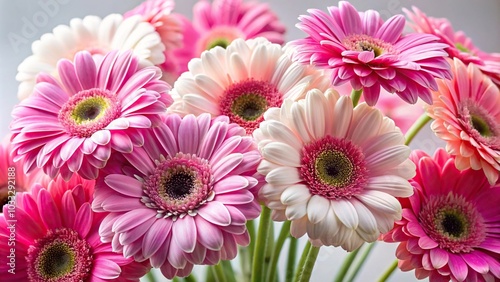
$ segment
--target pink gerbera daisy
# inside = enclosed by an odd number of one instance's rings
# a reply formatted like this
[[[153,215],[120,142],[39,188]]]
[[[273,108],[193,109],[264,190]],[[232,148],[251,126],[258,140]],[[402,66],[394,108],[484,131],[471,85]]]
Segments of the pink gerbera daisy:
[[[500,249],[498,244],[500,219],[500,207],[495,199],[500,198],[500,185],[490,185],[482,173],[469,169],[460,172],[455,166],[453,158],[448,155],[443,149],[439,149],[432,158],[421,151],[415,151],[411,156],[412,161],[417,165],[417,174],[412,180],[414,194],[408,199],[401,200],[403,208],[403,219],[397,222],[393,230],[383,236],[384,240],[390,242],[400,242],[395,255],[399,258],[399,267],[404,271],[409,271],[415,269],[415,274],[418,279],[429,277],[431,281],[498,281],[500,277]]]
[[[26,192],[30,190],[33,184],[47,181],[51,179],[44,174],[42,170],[38,168],[34,169],[30,174],[23,173],[24,161],[14,162],[11,154],[12,150],[12,146],[10,142],[10,135],[0,143],[0,209],[9,202],[13,200],[16,192]]]
[[[10,210],[7,205],[3,207],[4,214],[0,218],[0,239],[4,242],[15,242],[8,245],[3,243],[0,247],[0,270],[2,274],[2,281],[68,281],[138,281],[150,268],[147,263],[136,263],[130,258],[126,258],[120,253],[113,252],[110,243],[104,243],[100,241],[98,231],[100,225],[106,214],[95,214],[91,209],[92,189],[86,189],[81,184],[71,187],[60,179],[50,183],[48,190],[37,184],[32,188],[31,193],[20,193],[16,194],[15,211]],[[57,192],[57,196],[52,195],[52,191]]]
[[[196,118],[191,114],[182,119],[176,114],[166,116],[164,124],[154,129],[142,148],[135,149],[133,154],[122,155],[130,164],[123,166],[123,161],[116,164],[123,167],[122,172],[99,177],[93,205],[93,210],[110,212],[101,226],[100,233],[102,240],[113,243],[115,250],[124,252],[125,257],[133,256],[138,261],[149,260],[153,267],[160,268],[163,274],[170,279],[175,276],[188,276],[195,264],[216,264],[221,260],[230,260],[236,256],[237,245],[248,245],[249,237],[245,225],[246,221],[257,217],[260,212],[260,207],[250,190],[258,184],[254,177],[260,158],[251,137],[246,137],[244,129],[229,123],[227,117],[221,117],[211,120],[207,113]]]
[[[87,179],[95,179],[100,168],[104,168],[112,150],[122,153],[129,153],[133,151],[134,146],[142,145],[144,141],[141,130],[151,127],[153,123],[161,121],[159,115],[165,112],[168,105],[172,104],[172,99],[167,93],[169,85],[159,80],[160,72],[157,67],[148,67],[138,70],[138,60],[129,52],[120,53],[116,51],[107,54],[100,63],[94,61],[90,53],[84,51],[77,54],[74,63],[68,60],[63,60],[57,65],[61,78],[61,84],[49,75],[41,75],[33,96],[25,100],[13,110],[13,120],[11,125],[14,160],[25,159],[24,172],[30,172],[37,166],[43,168],[44,172],[53,178],[59,173],[68,180],[75,171]]]
[[[200,0],[193,6],[193,19],[192,23],[186,19],[182,20],[184,25],[184,33],[185,40],[191,44],[178,49],[174,53],[175,57],[181,56],[188,59],[182,59],[179,63],[185,62],[192,58],[199,57],[202,52],[210,49],[216,46],[226,47],[234,40],[238,38],[248,39],[260,37],[263,37],[274,43],[280,44],[284,44],[284,34],[286,29],[283,23],[281,23],[275,13],[271,11],[267,3],[260,3],[255,1],[233,0],[215,0],[211,3],[206,0]],[[179,66],[179,71],[183,72],[187,70],[187,64]],[[184,18],[180,15],[180,19]]]
[[[405,19],[403,15],[396,15],[384,22],[377,11],[369,10],[365,12],[358,12],[349,2],[339,1],[339,7],[328,7],[329,13],[314,9],[309,10],[310,15],[301,16],[298,27],[309,35],[307,38],[294,41],[293,44],[298,48],[295,57],[298,61],[307,64],[311,63],[321,68],[329,68],[333,70],[332,81],[335,86],[348,82],[357,90],[362,89],[365,100],[370,106],[376,104],[381,86],[391,93],[395,93],[405,101],[412,104],[416,103],[418,97],[430,104],[432,100],[430,90],[437,90],[435,78],[452,78],[446,58],[447,54],[443,49],[448,46],[437,42],[438,38],[432,35],[415,33],[406,35],[402,35],[405,24]]]
[[[447,142],[446,149],[449,153],[456,156],[455,161],[457,168],[462,169],[471,168],[475,170],[482,169],[492,185],[498,180],[500,165],[500,90],[487,76],[483,75],[476,65],[472,64],[466,65],[455,57],[452,68],[455,78],[451,81],[438,81],[439,90],[433,94],[434,104],[427,107],[427,112],[434,120],[431,127],[437,136]]]
[[[203,53],[201,58],[194,59],[190,62],[189,71],[184,73],[176,82],[172,91],[174,103],[169,110],[183,115],[188,114],[198,115],[208,112],[213,116],[224,115],[229,117],[230,121],[238,124],[246,129],[250,135],[263,119],[263,114],[269,107],[280,107],[284,98],[291,98],[295,100],[303,98],[308,90],[317,88],[323,91],[330,85],[329,81],[322,72],[310,66],[306,66],[292,61],[290,57],[291,48],[274,44],[263,38],[246,40],[238,39],[234,41],[224,49],[217,47]]]
[[[472,63],[476,64],[481,71],[490,77],[496,84],[500,84],[500,53],[489,54],[482,51],[473,44],[472,40],[461,31],[455,32],[449,20],[442,18],[437,18],[429,17],[416,7],[412,7],[413,12],[403,8],[403,10],[409,18],[414,22],[409,24],[416,32],[432,34],[438,37],[440,42],[447,44],[447,48],[445,50],[451,58],[457,58],[466,64]]]
[[[310,90],[304,100],[294,102],[286,99],[281,108],[270,108],[265,115],[265,120],[253,134],[257,141],[263,158],[257,170],[265,176],[266,184],[260,189],[260,197],[273,212],[273,220],[291,220],[291,234],[295,237],[302,237],[306,232],[314,245],[329,245],[340,246],[350,252],[365,243],[375,241],[381,233],[390,231],[395,221],[401,219],[401,206],[395,197],[408,197],[413,193],[408,179],[414,176],[415,167],[409,159],[410,149],[404,145],[404,137],[393,121],[383,116],[380,111],[363,103],[353,109],[352,100],[347,96],[340,97],[334,90],[329,90],[324,94],[317,90]]]

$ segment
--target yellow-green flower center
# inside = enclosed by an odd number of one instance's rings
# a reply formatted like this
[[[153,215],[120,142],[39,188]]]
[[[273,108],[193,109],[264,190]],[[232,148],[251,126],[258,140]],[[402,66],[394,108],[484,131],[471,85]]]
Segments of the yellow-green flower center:
[[[463,45],[462,44],[457,42],[456,44],[455,42],[455,47],[459,50],[463,52],[470,53],[471,53],[471,51]]]
[[[479,134],[484,137],[490,137],[494,135],[487,122],[480,117],[481,116],[471,114],[470,122],[474,129],[478,131]]]
[[[71,114],[71,117],[78,125],[100,119],[105,114],[106,110],[109,106],[109,100],[103,97],[92,97],[80,102],[73,110]]]
[[[232,41],[226,38],[216,38],[216,39],[208,43],[206,50],[209,50],[217,46],[219,46],[225,49],[231,42]]]
[[[457,239],[467,236],[469,228],[469,224],[465,215],[460,211],[453,209],[445,209],[438,212],[435,219],[435,223],[440,233],[444,236]]]
[[[73,271],[75,264],[75,256],[70,246],[64,243],[60,242],[55,242],[54,244],[47,246],[45,250],[43,250],[41,255],[40,255],[35,263],[41,277],[48,279],[55,279],[60,278]]]
[[[353,165],[347,156],[343,153],[339,151],[329,150],[324,151],[317,156],[315,163],[315,169],[316,175],[322,183],[336,187],[342,187],[349,183],[350,183],[354,168]]]
[[[268,108],[268,104],[266,98],[261,95],[251,94],[245,94],[235,98],[231,106],[231,111],[236,115],[240,117],[246,121],[253,121],[260,117],[266,110]]]

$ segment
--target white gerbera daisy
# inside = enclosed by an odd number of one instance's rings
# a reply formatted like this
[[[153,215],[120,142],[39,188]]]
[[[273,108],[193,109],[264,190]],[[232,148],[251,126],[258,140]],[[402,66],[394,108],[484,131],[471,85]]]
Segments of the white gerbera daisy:
[[[94,55],[104,55],[112,50],[133,50],[133,54],[138,58],[141,66],[156,65],[163,63],[165,59],[163,52],[164,48],[159,35],[151,24],[143,21],[139,15],[124,19],[122,15],[116,14],[111,14],[102,19],[96,16],[88,16],[82,19],[76,18],[71,20],[69,25],[60,25],[54,28],[52,32],[44,35],[32,44],[32,55],[26,58],[18,67],[18,73],[16,78],[20,83],[18,91],[18,98],[23,100],[32,94],[37,75],[42,72],[48,73],[57,77],[57,64],[60,59],[66,59],[73,60],[76,53],[85,50]]]
[[[250,135],[263,119],[262,115],[269,107],[279,107],[285,98],[298,99],[303,98],[307,90],[314,88],[326,90],[330,83],[327,76],[323,76],[323,72],[307,66],[292,62],[290,49],[270,42],[263,38],[246,40],[238,39],[233,41],[226,49],[216,47],[202,53],[201,58],[194,59],[188,64],[189,71],[182,74],[175,84],[173,90],[174,104],[170,110],[182,115],[191,114],[199,115],[208,111],[212,116],[227,115],[231,121],[238,124],[246,129]]]
[[[408,181],[415,173],[415,165],[409,160],[410,150],[404,143],[404,138],[401,132],[389,118],[383,116],[379,110],[368,106],[364,102],[353,109],[351,98],[347,96],[340,97],[336,91],[328,90],[325,94],[316,89],[308,92],[305,99],[294,102],[286,99],[281,108],[270,108],[264,115],[265,120],[253,134],[258,143],[263,159],[258,170],[265,178],[267,183],[262,188],[259,195],[268,207],[273,210],[273,220],[291,220],[291,233],[295,238],[307,234],[315,246],[325,245],[342,246],[345,250],[351,251],[361,246],[363,242],[374,242],[381,233],[388,232],[393,226],[395,220],[401,219],[402,208],[396,197],[409,197],[412,193],[412,187]]]

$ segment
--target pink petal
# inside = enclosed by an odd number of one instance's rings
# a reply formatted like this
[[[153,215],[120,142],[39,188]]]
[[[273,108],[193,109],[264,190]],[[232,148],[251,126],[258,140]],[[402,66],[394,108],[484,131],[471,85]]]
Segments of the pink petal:
[[[100,258],[102,259],[96,259],[93,261],[94,269],[92,273],[94,275],[99,278],[108,280],[111,279],[115,279],[119,277],[121,272],[121,269],[119,265],[114,262],[110,260],[104,259]]]
[[[223,204],[215,201],[213,201],[208,203],[202,207],[198,210],[198,214],[206,220],[214,224],[222,226],[226,226],[231,224],[231,219],[230,214]]]
[[[430,258],[432,265],[435,269],[438,269],[443,267],[447,264],[449,259],[448,252],[439,248],[435,248],[430,250]]]
[[[451,254],[449,256],[449,265],[448,263],[451,272],[455,278],[459,281],[464,281],[466,278],[468,273],[468,269],[467,265],[464,261],[459,255]]]
[[[158,251],[167,251],[165,250],[160,250],[161,247],[164,246],[166,238],[169,234],[173,224],[172,220],[160,218],[156,220],[152,226],[146,232],[142,241],[142,253],[145,258],[149,258],[153,255]]]
[[[134,178],[124,175],[116,174],[112,174],[105,177],[104,182],[111,188],[115,191],[126,196],[139,198],[143,196],[142,182],[141,182]]]
[[[197,237],[197,228],[194,219],[188,215],[181,219],[178,219],[174,224],[172,232],[173,232],[173,239],[179,246],[182,251],[189,253],[193,251],[196,245]]]
[[[93,215],[90,207],[90,203],[86,202],[88,203],[83,204],[78,211],[75,217],[75,220],[73,225],[73,229],[79,233],[82,238],[85,238],[90,230],[92,226],[93,219]]]
[[[39,213],[43,222],[47,227],[49,229],[55,229],[60,228],[62,224],[59,212],[55,203],[50,193],[47,190],[43,189],[39,191],[37,202],[39,203],[38,208]]]
[[[111,138],[111,134],[109,130],[100,130],[96,132],[91,136],[91,140],[99,145],[103,145],[102,146],[106,145],[110,142]]]

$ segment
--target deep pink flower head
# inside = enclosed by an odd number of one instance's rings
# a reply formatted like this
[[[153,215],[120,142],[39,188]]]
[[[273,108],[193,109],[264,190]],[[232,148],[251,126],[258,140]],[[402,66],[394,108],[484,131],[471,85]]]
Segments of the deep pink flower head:
[[[403,209],[403,219],[396,222],[394,229],[382,237],[386,242],[401,242],[395,252],[399,260],[399,268],[404,271],[415,270],[415,274],[418,279],[429,277],[431,281],[498,281],[500,277],[500,247],[499,243],[500,233],[498,227],[500,223],[500,206],[494,199],[500,198],[500,185],[489,185],[487,178],[481,172],[470,169],[460,171],[455,167],[453,158],[446,153],[444,149],[438,149],[433,158],[421,151],[414,151],[410,157],[417,166],[417,174],[411,181],[415,192],[409,199],[400,199]]]
[[[47,75],[40,75],[33,96],[21,102],[13,111],[13,120],[11,124],[14,160],[24,159],[24,172],[31,172],[35,167],[39,167],[52,178],[60,173],[65,179],[69,179],[73,173],[77,172],[86,179],[96,179],[99,170],[105,166],[113,149],[121,154],[133,152],[134,147],[142,145],[144,141],[142,131],[160,122],[160,116],[173,101],[168,92],[170,85],[158,79],[161,74],[159,69],[155,67],[138,68],[138,61],[130,51],[122,53],[115,51],[109,53],[100,61],[95,61],[89,53],[84,51],[77,53],[74,63],[68,60],[61,60],[58,65],[58,71],[60,75],[60,84],[54,77]]]
[[[355,90],[362,89],[365,100],[369,105],[375,105],[379,96],[381,86],[391,93],[395,93],[405,101],[412,104],[416,103],[418,96],[427,103],[432,103],[430,90],[437,90],[437,85],[434,78],[451,78],[450,68],[445,58],[447,54],[444,50],[445,44],[437,43],[438,38],[432,35],[415,33],[406,35],[402,34],[405,24],[405,18],[401,15],[394,16],[384,22],[377,11],[370,10],[363,12],[358,12],[349,2],[339,1],[339,7],[328,7],[328,13],[314,9],[309,10],[310,15],[301,16],[297,27],[308,34],[308,38],[296,40],[292,43],[297,49],[294,58],[300,62],[315,65],[320,68],[332,69],[332,83],[337,86],[349,81]]]
[[[0,144],[0,209],[11,200],[12,200],[16,192],[29,192],[33,184],[50,180],[50,177],[46,176],[41,169],[35,168],[31,173],[27,174],[23,173],[24,161],[14,162],[12,156],[12,146],[10,140],[11,135],[9,134]]]
[[[215,0],[211,3],[206,0],[201,0],[193,6],[193,19],[192,23],[181,15],[179,17],[183,23],[184,37],[184,46],[174,51],[172,55],[179,59],[179,74],[187,70],[187,62],[191,59],[199,56],[203,51],[208,50],[216,46],[227,47],[233,40],[238,38],[249,39],[260,37],[264,37],[273,43],[282,44],[285,42],[284,34],[286,30],[284,23],[280,22],[277,16],[269,7],[268,3],[260,3],[256,1],[232,0]]]
[[[439,42],[447,44],[447,48],[445,50],[451,58],[458,58],[467,65],[473,63],[478,66],[481,71],[490,77],[496,84],[500,84],[500,53],[493,53],[491,54],[484,52],[475,46],[470,38],[462,31],[457,31],[455,32],[449,20],[444,18],[437,18],[429,17],[416,7],[412,7],[413,12],[403,8],[403,10],[411,21],[409,24],[416,32],[432,34],[439,38]]]
[[[102,243],[99,237],[98,229],[106,214],[94,213],[91,209],[92,189],[85,186],[90,182],[70,185],[59,178],[44,188],[38,184],[34,185],[30,193],[17,193],[14,213],[7,205],[2,208],[4,213],[0,218],[0,239],[6,243],[15,232],[15,246],[2,243],[0,250],[0,270],[2,274],[2,281],[60,281],[64,282],[77,281],[139,281],[139,278],[149,271],[150,267],[147,263],[138,263],[129,258],[124,258],[121,253],[114,253],[110,243]],[[15,254],[15,263],[11,265],[11,257]],[[13,253],[10,248],[16,249]]]
[[[248,245],[249,237],[245,224],[248,220],[256,218],[260,212],[260,205],[250,190],[259,184],[253,176],[260,161],[260,157],[252,138],[247,136],[244,129],[234,124],[229,123],[229,118],[222,116],[211,120],[209,113],[196,117],[188,115],[181,119],[177,114],[165,116],[164,124],[151,130],[143,147],[135,149],[133,154],[122,155],[130,165],[119,161],[116,165],[122,167],[121,172],[102,175],[98,178],[93,206],[93,210],[109,212],[100,229],[101,240],[113,243],[113,248],[117,251],[122,251],[126,257],[132,256],[138,261],[149,261],[153,267],[160,268],[165,277],[170,279],[176,276],[188,276],[195,264],[215,265],[220,261],[233,259],[237,253],[237,245]]]
[[[440,138],[446,141],[446,151],[455,156],[455,164],[457,168],[462,169],[471,168],[475,170],[482,170],[491,184],[497,183],[500,173],[500,90],[487,76],[482,73],[475,64],[466,65],[455,57],[452,67],[454,78],[450,81],[438,80],[439,91],[433,92],[433,104],[427,107],[427,112],[434,120],[431,125],[432,131]]]

